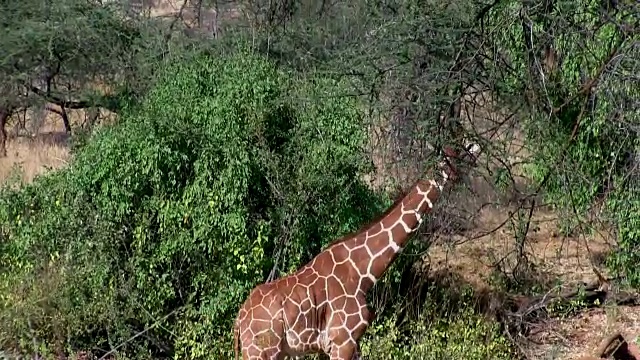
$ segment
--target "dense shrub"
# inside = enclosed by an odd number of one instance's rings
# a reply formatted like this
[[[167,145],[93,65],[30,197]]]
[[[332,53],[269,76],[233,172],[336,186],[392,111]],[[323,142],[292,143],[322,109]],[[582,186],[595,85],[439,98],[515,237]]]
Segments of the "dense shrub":
[[[515,108],[526,104],[519,124],[526,137],[526,146],[531,152],[531,163],[526,166],[527,175],[542,186],[547,202],[561,212],[561,232],[570,236],[598,229],[615,229],[619,246],[608,260],[610,269],[622,275],[634,286],[640,286],[640,274],[637,270],[637,250],[640,245],[640,233],[636,230],[640,217],[640,192],[638,166],[640,143],[638,128],[640,113],[634,104],[640,94],[635,76],[638,71],[638,32],[630,30],[637,26],[629,20],[636,17],[638,9],[629,3],[607,8],[597,1],[547,3],[542,6],[507,0],[489,11],[487,19],[501,31],[495,31],[496,46],[504,56],[506,67],[500,64],[494,67],[497,87],[496,97]],[[597,219],[603,222],[584,221],[599,209]],[[505,19],[520,18],[504,29]]]
[[[470,285],[446,284],[437,281],[422,286],[421,296],[411,295],[411,300],[407,299],[395,302],[404,310],[392,312],[376,321],[367,333],[362,343],[362,351],[367,359],[378,360],[393,359],[398,360],[449,359],[513,359],[517,355],[502,332],[498,323],[476,312],[477,299]],[[441,279],[448,282],[455,278],[450,276],[446,279]]]
[[[103,352],[117,348],[119,356],[140,358],[172,355],[182,358],[229,358],[231,321],[251,286],[263,281],[275,266],[278,275],[296,268],[331,239],[362,224],[383,207],[382,198],[367,190],[360,177],[371,168],[363,152],[366,136],[357,107],[348,97],[340,96],[341,84],[327,79],[302,80],[279,71],[269,63],[246,52],[220,57],[202,54],[187,62],[176,62],[167,68],[156,86],[139,107],[130,109],[116,126],[103,129],[78,150],[70,167],[39,178],[19,190],[4,189],[0,197],[0,291],[1,297],[0,348],[14,352],[48,354],[88,350]],[[135,341],[125,342],[138,333]]]

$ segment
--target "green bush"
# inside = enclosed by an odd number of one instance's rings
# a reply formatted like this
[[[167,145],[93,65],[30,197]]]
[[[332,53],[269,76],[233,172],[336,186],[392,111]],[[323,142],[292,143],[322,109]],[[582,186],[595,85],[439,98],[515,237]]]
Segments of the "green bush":
[[[489,64],[497,81],[496,99],[515,108],[526,104],[521,128],[526,137],[527,148],[531,151],[531,163],[526,166],[526,173],[538,184],[542,184],[546,202],[561,212],[560,221],[561,232],[570,236],[608,227],[615,229],[619,247],[608,260],[610,269],[625,277],[633,286],[640,286],[640,275],[637,265],[640,234],[636,229],[640,219],[640,187],[637,181],[637,155],[640,149],[640,140],[637,129],[640,122],[640,111],[632,105],[640,94],[632,75],[638,72],[637,61],[640,51],[636,45],[640,38],[637,33],[624,30],[637,12],[631,4],[622,4],[608,11],[599,1],[559,2],[547,7],[510,0],[490,9],[487,18],[494,28],[496,46],[504,56],[511,70],[505,72],[501,63]],[[540,55],[552,48],[559,55],[553,70],[541,66],[546,60]],[[587,220],[587,213],[602,205],[598,218],[606,220],[599,224]],[[505,27],[505,19],[513,19],[515,15],[521,19]]]
[[[117,125],[99,130],[90,141],[78,148],[72,163],[67,168],[36,179],[33,183],[16,191],[5,187],[0,196],[0,292],[1,299],[0,348],[13,353],[39,353],[44,356],[83,350],[106,351],[116,349],[122,358],[147,358],[167,355],[182,358],[229,358],[231,353],[231,324],[239,306],[252,286],[263,281],[275,265],[280,275],[300,266],[330,240],[361,225],[384,207],[383,197],[370,192],[360,179],[372,167],[363,150],[366,135],[356,103],[341,94],[343,84],[327,79],[304,80],[277,70],[272,64],[245,51],[225,56],[199,55],[187,62],[175,62],[166,68],[157,85],[139,106],[128,110]]]
[[[637,265],[640,261],[640,183],[633,184],[628,185],[632,191],[622,192],[624,191],[615,192],[607,201],[608,212],[611,213],[616,227],[617,242],[618,246],[614,252],[607,259],[607,265],[618,274],[624,274],[627,284],[640,289],[640,272]]]
[[[454,289],[444,287],[440,285],[430,285],[424,295],[424,303],[410,305],[402,304],[404,306],[417,306],[416,314],[406,317],[399,316],[398,311],[375,321],[365,336],[361,346],[363,354],[367,359],[378,360],[388,360],[471,359],[513,359],[516,355],[501,331],[499,324],[476,312],[474,294],[470,287],[464,287],[458,295]]]

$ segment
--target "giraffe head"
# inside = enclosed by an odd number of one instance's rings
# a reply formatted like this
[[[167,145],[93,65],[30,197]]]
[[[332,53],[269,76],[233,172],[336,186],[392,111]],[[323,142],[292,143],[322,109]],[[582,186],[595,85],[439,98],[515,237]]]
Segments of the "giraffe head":
[[[456,152],[452,147],[445,147],[443,150],[444,160],[440,163],[443,178],[448,182],[456,182],[460,177],[461,173],[461,169],[463,166],[474,167],[481,148],[478,144],[472,143],[466,146],[463,150]]]

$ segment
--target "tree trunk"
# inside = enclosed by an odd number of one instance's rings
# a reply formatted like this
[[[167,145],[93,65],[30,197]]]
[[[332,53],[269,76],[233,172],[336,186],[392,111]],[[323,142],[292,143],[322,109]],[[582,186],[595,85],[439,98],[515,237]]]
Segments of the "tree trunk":
[[[11,115],[12,109],[8,107],[0,107],[0,157],[6,157],[7,153],[6,152],[6,141],[7,137],[6,130],[6,123],[10,115]]]
[[[63,106],[61,106],[61,115],[65,129],[65,132],[69,135],[71,135],[71,127],[67,112],[66,113],[66,108]]]

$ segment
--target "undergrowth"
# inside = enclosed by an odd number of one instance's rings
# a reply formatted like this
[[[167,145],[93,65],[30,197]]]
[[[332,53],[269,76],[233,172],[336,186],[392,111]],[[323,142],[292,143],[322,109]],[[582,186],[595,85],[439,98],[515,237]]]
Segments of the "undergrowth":
[[[448,272],[442,274],[432,274],[412,284],[410,288],[393,295],[394,300],[369,329],[362,342],[362,351],[366,358],[374,360],[400,359],[405,360],[432,359],[517,359],[518,355],[504,333],[501,325],[496,319],[481,312],[480,300],[471,285],[465,283],[457,276]]]

